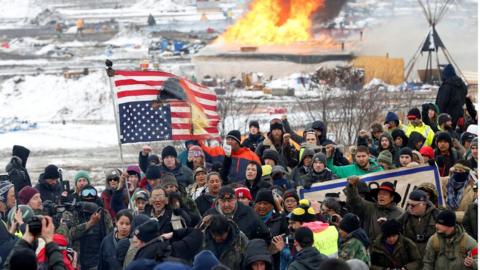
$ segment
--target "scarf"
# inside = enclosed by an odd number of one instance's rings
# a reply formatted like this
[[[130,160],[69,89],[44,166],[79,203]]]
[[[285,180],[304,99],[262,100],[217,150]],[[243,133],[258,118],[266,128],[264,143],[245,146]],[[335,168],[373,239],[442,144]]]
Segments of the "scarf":
[[[468,179],[469,173],[467,172],[463,173],[459,173],[455,172],[451,177],[448,182],[446,186],[447,194],[447,204],[452,210],[456,210],[459,207],[461,199],[462,199],[465,186],[468,184]]]
[[[261,217],[261,219],[263,222],[264,223],[265,223],[272,217],[273,213],[273,208],[272,210],[265,215],[266,216]]]

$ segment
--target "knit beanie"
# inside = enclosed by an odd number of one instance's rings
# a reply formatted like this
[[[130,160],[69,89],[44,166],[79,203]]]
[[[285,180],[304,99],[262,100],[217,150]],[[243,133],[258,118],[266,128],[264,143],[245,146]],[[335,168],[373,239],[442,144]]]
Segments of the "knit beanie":
[[[440,127],[443,123],[444,124],[449,121],[452,121],[452,119],[450,115],[446,113],[443,113],[439,115],[437,119],[438,124]]]
[[[430,146],[422,146],[422,147],[419,152],[421,153],[421,155],[429,157],[430,159],[434,159],[435,155],[434,157],[434,151],[432,147]]]
[[[194,180],[197,174],[202,172],[206,174],[207,172],[207,170],[203,167],[198,167],[194,170],[193,174]]]
[[[157,220],[151,219],[150,220],[144,223],[137,227],[134,233],[135,236],[140,240],[144,242],[148,242],[159,236],[159,225]]]
[[[60,173],[59,175],[58,167],[52,164],[50,165],[49,165],[44,169],[43,178],[46,179],[56,179],[60,178]]]
[[[407,116],[408,119],[421,119],[421,113],[419,109],[417,108],[413,108],[409,110]]]
[[[279,130],[284,131],[284,127],[281,121],[271,121],[270,126],[270,132],[274,130],[275,129],[281,129]]]
[[[274,160],[276,165],[277,164],[279,163],[279,153],[275,150],[271,149],[267,149],[263,152],[262,156],[262,160],[269,159]]]
[[[396,113],[392,112],[389,111],[386,116],[385,119],[384,123],[386,124],[392,121],[396,121],[398,124],[399,120],[399,119]]]
[[[209,250],[203,250],[194,257],[193,266],[192,265],[192,270],[203,270],[207,269],[208,270],[217,265],[220,263],[219,261],[213,253]]]
[[[152,165],[148,167],[146,173],[146,179],[157,179],[161,178],[161,170],[160,166],[156,165]]]
[[[297,201],[298,204],[299,200],[300,200],[298,195],[295,189],[288,189],[290,190],[286,190],[283,195],[283,200],[285,201],[287,198],[292,197]]]
[[[400,149],[399,156],[403,155],[407,155],[411,157],[412,158],[413,158],[413,154],[411,149],[408,147],[404,147]]]
[[[7,196],[8,192],[14,185],[8,181],[0,181],[0,201],[6,203],[7,199]]]
[[[165,189],[168,185],[173,185],[177,187],[178,189],[178,183],[174,175],[170,173],[165,173],[161,178],[161,187]]]
[[[249,128],[253,126],[257,128],[258,129],[260,129],[259,122],[257,120],[253,120],[249,122]]]
[[[180,262],[174,261],[166,261],[164,262],[159,264],[153,269],[156,270],[191,270],[191,267],[184,264]]]
[[[196,145],[193,145],[195,146],[191,146],[188,150],[188,153],[192,155],[194,157],[204,157],[205,159],[205,155],[201,147]]]
[[[90,177],[88,172],[83,170],[78,171],[75,175],[74,178],[75,185],[76,185],[78,180],[81,178],[83,178],[87,180],[88,184],[90,184]]]
[[[19,205],[20,204],[24,204],[26,205],[34,195],[39,193],[39,191],[35,188],[28,186],[26,186],[22,188],[18,194]]]
[[[162,156],[162,160],[169,156],[171,156],[175,158],[177,158],[177,152],[175,148],[173,146],[169,145],[163,148],[161,156]]]
[[[476,136],[471,142],[470,149],[472,146],[476,146],[478,149],[478,139]]]
[[[381,151],[378,156],[377,161],[380,162],[387,164],[390,167],[394,166],[393,165],[393,158],[391,152],[387,150],[383,150],[385,151]]]
[[[391,219],[384,222],[381,227],[382,232],[382,236],[385,238],[396,235],[400,234],[402,230],[402,226],[399,222],[394,219]]]
[[[439,132],[438,134],[437,132],[436,139],[436,143],[438,143],[440,141],[445,141],[449,143],[451,147],[452,145],[452,139],[451,135],[447,132]]]
[[[454,227],[456,222],[456,216],[454,211],[448,210],[444,210],[440,212],[440,213],[437,217],[436,223],[439,224],[449,227]]]
[[[320,162],[324,164],[326,167],[327,163],[327,160],[326,155],[321,152],[317,153],[313,156],[312,165],[315,162]]]
[[[255,199],[255,203],[262,202],[262,201],[267,202],[274,206],[275,204],[273,196],[272,191],[267,189],[262,189],[258,191],[258,192]]]
[[[240,144],[241,144],[241,134],[239,130],[234,130],[230,131],[227,135],[226,138],[229,138],[234,140]]]
[[[137,175],[138,178],[141,179],[141,171],[139,166],[135,165],[129,165],[126,170],[129,175]]]
[[[339,228],[344,231],[348,233],[350,233],[360,228],[360,222],[359,218],[355,214],[349,213],[347,213],[342,219],[339,225]]]
[[[379,123],[373,123],[370,128],[371,128],[372,133],[381,132],[383,132],[383,126]]]
[[[238,198],[246,198],[250,200],[250,201],[253,200],[252,196],[249,189],[245,187],[239,187],[235,189],[235,196]]]

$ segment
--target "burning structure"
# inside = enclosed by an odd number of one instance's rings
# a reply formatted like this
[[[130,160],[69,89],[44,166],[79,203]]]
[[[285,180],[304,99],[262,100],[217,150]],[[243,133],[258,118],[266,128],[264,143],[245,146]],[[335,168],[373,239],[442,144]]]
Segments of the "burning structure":
[[[202,77],[208,74],[213,75],[234,76],[246,72],[263,72],[267,75],[281,76],[296,72],[310,72],[318,69],[318,63],[328,62],[349,61],[353,56],[348,44],[335,40],[326,34],[315,34],[312,30],[315,23],[333,18],[340,10],[346,0],[253,0],[247,13],[221,35],[210,45],[201,50],[192,60],[196,65],[197,76]]]

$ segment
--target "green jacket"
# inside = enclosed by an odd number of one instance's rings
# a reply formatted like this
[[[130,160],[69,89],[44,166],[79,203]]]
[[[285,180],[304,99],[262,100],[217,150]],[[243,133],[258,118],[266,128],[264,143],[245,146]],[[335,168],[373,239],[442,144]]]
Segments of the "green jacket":
[[[367,234],[370,240],[373,241],[377,236],[381,234],[381,229],[379,224],[377,220],[380,218],[395,219],[399,217],[403,213],[402,209],[392,202],[389,206],[381,206],[376,203],[371,202],[366,200],[359,195],[357,186],[353,186],[347,183],[346,189],[347,205],[351,206],[352,212],[359,216],[363,222],[363,227]]]
[[[423,259],[423,270],[454,270],[473,269],[477,269],[477,257],[474,258],[475,261],[471,269],[464,266],[464,260],[470,251],[477,246],[477,241],[467,234],[461,226],[457,225],[456,224],[453,236],[447,238],[446,236],[437,233],[432,236],[428,241],[425,255]]]
[[[403,267],[409,270],[416,270],[420,269],[420,265],[422,258],[420,254],[418,249],[413,241],[407,238],[402,235],[400,235],[398,240],[393,250],[393,253],[390,253],[384,245],[384,241],[381,235],[376,239],[371,247],[371,270],[385,270],[388,268],[401,268]]]
[[[327,158],[327,167],[336,175],[340,178],[345,178],[351,176],[359,176],[375,172],[383,171],[383,168],[379,165],[372,159],[369,160],[370,165],[368,170],[364,170],[361,168],[355,163],[349,165],[341,166],[335,166],[333,163],[333,158],[329,158],[328,160]]]
[[[407,212],[403,213],[397,220],[402,224],[403,231],[403,235],[408,238],[412,240],[416,245],[422,257],[425,255],[425,250],[428,239],[436,232],[435,223],[440,210],[436,208],[433,204],[429,203],[429,205],[425,213],[422,217],[416,217]]]
[[[345,261],[352,259],[358,259],[364,262],[369,266],[370,266],[371,262],[370,258],[370,254],[361,241],[349,235],[345,241],[341,245],[339,249],[339,253],[338,258]]]

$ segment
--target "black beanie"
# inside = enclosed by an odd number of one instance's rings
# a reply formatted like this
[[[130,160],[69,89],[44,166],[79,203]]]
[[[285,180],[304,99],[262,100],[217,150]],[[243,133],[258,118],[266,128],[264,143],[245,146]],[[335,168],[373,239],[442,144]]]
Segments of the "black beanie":
[[[151,219],[150,220],[144,223],[137,227],[134,233],[135,236],[140,240],[144,242],[148,242],[152,240],[158,236],[159,234],[159,225],[157,220]]]
[[[454,227],[456,222],[456,216],[454,211],[448,210],[445,210],[441,211],[437,218],[436,223],[449,227]]]
[[[157,179],[161,178],[161,170],[160,166],[156,165],[152,165],[148,167],[146,173],[146,179]]]
[[[396,235],[398,235],[401,233],[402,229],[402,227],[400,223],[394,219],[391,219],[384,222],[381,227],[382,232],[382,236],[385,238]]]
[[[273,122],[275,123],[271,123],[270,126],[270,132],[274,130],[275,129],[279,129],[283,131],[284,131],[284,128],[282,123],[280,122]]]
[[[239,130],[233,130],[228,133],[226,138],[230,138],[236,141],[240,144],[241,144],[241,134]]]
[[[452,121],[452,119],[450,115],[446,113],[443,113],[439,115],[437,121],[439,126],[442,126],[440,125],[444,124],[449,121]]]
[[[37,259],[34,250],[27,248],[22,248],[14,251],[10,259],[10,269],[35,270],[38,269],[37,266]]]
[[[349,213],[347,213],[342,219],[339,225],[339,228],[344,231],[348,233],[350,233],[360,228],[360,222],[359,218],[355,214]]]
[[[169,145],[165,147],[164,147],[162,151],[162,160],[169,156],[174,156],[172,157],[177,158],[177,152],[175,148],[173,146]]]
[[[288,189],[290,190],[286,190],[283,195],[283,200],[285,200],[289,197],[293,197],[297,202],[298,204],[299,200],[300,200],[298,195],[295,189]]]
[[[421,113],[419,109],[417,108],[413,108],[409,110],[407,116],[407,117],[414,116],[418,119],[421,119]]]
[[[56,179],[60,178],[59,170],[58,167],[52,164],[50,165],[48,165],[44,170],[43,178],[46,179]]]
[[[412,158],[413,158],[413,154],[412,149],[411,149],[408,147],[404,147],[400,149],[399,156],[404,155],[408,155]]]
[[[255,199],[255,203],[257,203],[263,201],[267,202],[275,206],[275,204],[273,196],[272,191],[267,189],[262,189],[258,191],[258,192]]]
[[[295,234],[294,236],[296,241],[299,242],[302,247],[305,247],[312,246],[314,242],[314,236],[312,230],[306,227],[301,227],[295,230]]]
[[[447,141],[450,145],[451,147],[452,145],[452,139],[451,135],[447,132],[439,132],[438,134],[437,132],[436,139],[436,143],[438,143],[440,141]]]
[[[253,126],[257,128],[258,129],[260,129],[259,122],[257,120],[253,120],[249,122],[249,128]]]

